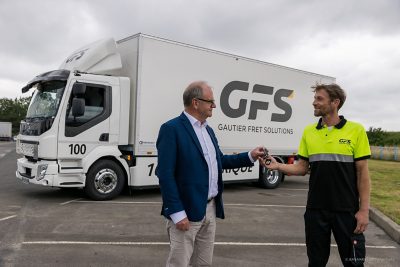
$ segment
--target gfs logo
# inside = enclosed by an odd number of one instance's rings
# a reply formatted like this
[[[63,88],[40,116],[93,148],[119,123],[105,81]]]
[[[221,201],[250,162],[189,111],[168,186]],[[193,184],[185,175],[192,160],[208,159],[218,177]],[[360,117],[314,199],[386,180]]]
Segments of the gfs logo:
[[[351,140],[345,139],[339,139],[339,144],[351,145],[349,144],[351,144]]]
[[[250,101],[249,109],[247,108],[248,104],[248,99],[240,99],[238,106],[232,107],[230,103],[231,94],[236,91],[243,91],[248,92],[250,83],[239,81],[231,81],[222,90],[220,98],[220,106],[223,113],[230,118],[238,118],[246,115],[246,110],[248,110],[248,120],[256,120],[258,111],[268,111],[270,102],[266,100],[269,95],[273,100],[273,104],[284,113],[271,113],[271,121],[276,122],[286,122],[292,117],[292,107],[286,100],[294,94],[294,90],[287,89],[283,89],[274,90],[274,87],[257,84],[254,85],[250,94],[256,94],[259,96],[259,100],[255,101],[255,100]]]

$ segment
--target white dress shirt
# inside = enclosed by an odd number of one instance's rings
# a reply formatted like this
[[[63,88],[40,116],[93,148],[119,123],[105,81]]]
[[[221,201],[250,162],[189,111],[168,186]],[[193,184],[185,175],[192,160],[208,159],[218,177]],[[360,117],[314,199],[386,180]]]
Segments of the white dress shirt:
[[[198,120],[186,112],[184,113],[188,118],[191,123],[202,148],[203,154],[208,166],[209,172],[209,186],[208,199],[215,197],[218,193],[218,168],[216,156],[216,151],[214,145],[208,132],[206,128],[208,124],[206,122],[202,123]]]

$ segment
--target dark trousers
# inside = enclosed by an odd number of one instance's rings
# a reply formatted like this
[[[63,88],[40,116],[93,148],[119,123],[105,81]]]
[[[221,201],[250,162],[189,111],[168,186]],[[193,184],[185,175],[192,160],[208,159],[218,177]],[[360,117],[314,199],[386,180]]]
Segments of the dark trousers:
[[[324,210],[317,210],[307,209],[304,215],[307,251],[309,262],[308,266],[313,267],[318,266],[326,266],[330,255],[331,237],[331,232],[332,232],[336,241],[343,266],[365,266],[363,265],[365,258],[365,238],[363,234],[354,234],[353,232],[356,227],[356,220],[354,214],[351,212],[335,212]]]

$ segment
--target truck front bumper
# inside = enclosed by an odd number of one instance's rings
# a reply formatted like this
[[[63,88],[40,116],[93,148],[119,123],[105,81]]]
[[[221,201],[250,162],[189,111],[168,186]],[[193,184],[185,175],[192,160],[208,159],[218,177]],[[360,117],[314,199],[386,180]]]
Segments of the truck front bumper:
[[[36,162],[32,162],[25,158],[19,158],[17,161],[17,165],[16,178],[20,179],[23,183],[54,187],[83,187],[85,183],[85,176],[82,174],[59,174],[59,166],[56,161],[49,161],[43,160]]]

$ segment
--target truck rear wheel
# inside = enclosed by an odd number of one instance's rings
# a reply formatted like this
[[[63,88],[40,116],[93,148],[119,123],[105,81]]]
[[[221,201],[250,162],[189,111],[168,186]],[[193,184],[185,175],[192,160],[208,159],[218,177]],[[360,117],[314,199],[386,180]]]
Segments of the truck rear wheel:
[[[283,175],[282,173],[276,170],[269,170],[263,167],[260,167],[260,174],[259,183],[261,187],[268,189],[273,189],[278,187],[281,182]]]
[[[89,170],[86,177],[86,181],[84,191],[86,195],[90,198],[94,200],[109,200],[114,198],[119,195],[122,191],[124,187],[125,181],[125,177],[124,172],[121,168],[116,162],[109,160],[100,160],[93,165]]]

